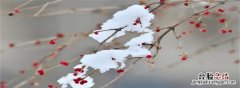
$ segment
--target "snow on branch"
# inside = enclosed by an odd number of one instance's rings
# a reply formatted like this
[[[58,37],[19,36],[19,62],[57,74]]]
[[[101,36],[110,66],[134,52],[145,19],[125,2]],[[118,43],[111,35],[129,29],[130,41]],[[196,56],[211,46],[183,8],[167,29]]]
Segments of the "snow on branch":
[[[149,27],[151,23],[150,22],[154,17],[153,13],[149,13],[149,10],[144,7],[146,6],[136,5],[132,5],[126,9],[118,12],[114,14],[112,19],[108,20],[101,26],[101,30],[97,30],[90,34],[89,33],[89,37],[90,37],[101,43],[100,47],[102,43],[109,43],[114,39],[121,36],[125,35],[127,31],[134,32],[142,33],[141,35],[137,37],[132,39],[124,45],[128,47],[127,49],[121,49],[123,50],[118,49],[104,50],[96,52],[96,53],[84,55],[84,57],[79,61],[81,62],[80,67],[84,66],[85,70],[81,70],[82,73],[78,74],[71,73],[66,76],[63,77],[58,80],[59,83],[62,84],[62,88],[66,88],[68,84],[72,86],[70,87],[77,88],[89,88],[94,85],[93,80],[93,79],[86,75],[87,68],[90,67],[103,73],[110,70],[111,69],[117,69],[115,70],[121,69],[125,67],[125,62],[129,56],[132,57],[144,57],[148,55],[151,55],[151,52],[147,49],[142,46],[142,43],[149,43],[149,44],[153,42],[153,31],[147,28],[148,27]],[[81,83],[83,81],[87,83]]]

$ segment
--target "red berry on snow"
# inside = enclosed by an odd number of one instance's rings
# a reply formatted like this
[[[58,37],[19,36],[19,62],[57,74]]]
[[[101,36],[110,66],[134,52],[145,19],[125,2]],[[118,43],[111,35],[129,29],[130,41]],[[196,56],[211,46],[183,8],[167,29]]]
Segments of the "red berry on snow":
[[[97,30],[96,32],[94,32],[95,35],[99,35],[98,34]]]
[[[88,82],[87,80],[83,80],[79,83],[82,85]]]
[[[147,5],[143,8],[146,9],[151,8],[149,7],[151,6]]]
[[[73,75],[76,76],[79,74],[76,72],[74,72]]]

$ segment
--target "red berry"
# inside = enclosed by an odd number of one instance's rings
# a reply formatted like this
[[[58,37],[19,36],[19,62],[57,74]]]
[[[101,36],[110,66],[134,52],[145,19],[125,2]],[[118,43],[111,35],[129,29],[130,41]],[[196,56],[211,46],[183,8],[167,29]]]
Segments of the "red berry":
[[[158,32],[160,32],[160,28],[158,26],[155,31]]]
[[[16,45],[13,43],[9,43],[8,47],[9,46],[11,48],[12,48]]]
[[[184,2],[184,5],[187,6],[189,5],[188,2]]]
[[[235,60],[234,62],[235,64],[239,64],[240,62],[240,60]]]
[[[73,75],[76,76],[79,74],[76,72],[74,72]]]
[[[97,30],[96,32],[94,32],[95,35],[99,35],[98,34]]]
[[[49,83],[48,88],[53,88],[53,86],[54,85],[50,84]]]
[[[166,0],[160,0],[159,3],[161,4],[165,4],[166,2]]]
[[[135,21],[135,23],[140,23],[141,22],[140,18],[137,18]]]
[[[0,85],[1,83],[1,88],[6,88],[6,87],[5,83],[6,85],[5,81],[1,81]]]
[[[146,58],[152,58],[152,55],[146,55]]]
[[[209,15],[211,13],[208,11],[206,11],[202,14],[205,15]]]
[[[226,34],[227,32],[227,31],[223,29],[219,31],[223,34]]]
[[[225,23],[226,19],[224,18],[220,19],[219,20],[220,23]]]
[[[194,20],[189,21],[190,24],[194,24],[195,23]]]
[[[51,40],[50,40],[49,44],[52,45],[54,45],[56,43],[55,40],[55,39]]]
[[[120,69],[116,70],[117,73],[121,73],[125,71],[124,69]]]
[[[80,53],[80,57],[83,57],[85,55],[81,54]]]
[[[69,62],[65,61],[60,61],[60,64],[64,66],[68,66],[69,64]]]
[[[224,12],[224,8],[219,8],[218,11],[220,12]]]
[[[85,71],[81,68],[77,68],[73,70],[76,72],[84,73],[83,72]]]
[[[39,69],[38,72],[39,75],[42,76],[45,74],[45,73],[43,69]]]
[[[33,62],[32,65],[35,69],[39,64],[38,62]]]
[[[83,80],[79,83],[82,85],[88,82],[87,80]]]
[[[187,60],[187,57],[182,57],[181,60],[183,61]]]
[[[151,8],[149,7],[151,6],[147,5],[143,8],[146,9]]]
[[[228,32],[231,33],[233,31],[230,29],[228,29]]]
[[[19,8],[15,8],[14,11],[16,13],[20,13],[20,9]]]
[[[183,35],[186,35],[186,32],[182,32]]]
[[[137,23],[133,23],[133,25],[137,25]]]
[[[39,41],[38,39],[36,42],[35,40],[35,45],[40,45],[41,43],[40,39]]]
[[[78,79],[73,79],[73,80],[77,85],[79,83],[81,79],[77,78]]]
[[[201,23],[199,21],[195,26],[196,28],[200,28],[201,27]]]
[[[208,31],[206,29],[202,29],[201,32],[205,32],[204,33]]]
[[[209,5],[205,5],[204,8],[206,9],[210,7]]]
[[[64,34],[62,33],[57,33],[56,36],[58,38],[63,38],[64,36]]]

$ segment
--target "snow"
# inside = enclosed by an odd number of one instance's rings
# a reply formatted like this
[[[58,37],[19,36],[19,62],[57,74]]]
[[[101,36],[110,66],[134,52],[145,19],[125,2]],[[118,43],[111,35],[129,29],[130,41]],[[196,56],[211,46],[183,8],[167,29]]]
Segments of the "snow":
[[[100,51],[95,54],[84,55],[84,56],[81,60],[82,64],[84,64],[95,69],[99,69],[101,73],[103,73],[111,69],[111,68],[115,68],[115,69],[119,67],[117,62],[121,63],[121,68],[125,66],[125,64],[123,62],[127,59],[124,57],[127,57],[129,53],[124,50],[102,50],[104,51]],[[117,60],[112,60],[112,58],[116,59]]]
[[[151,21],[154,17],[155,16],[146,9],[143,8],[146,6],[138,5],[133,5],[122,11],[119,11],[113,15],[113,18],[108,20],[104,23],[101,26],[102,29],[100,30],[105,30],[114,29],[125,27],[119,32],[108,40],[107,43],[111,42],[112,40],[118,37],[122,36],[126,34],[126,31],[137,32],[145,32],[146,27],[150,26],[150,19]],[[100,32],[97,35],[93,33],[88,36],[91,37],[99,42],[101,42],[107,38],[108,37],[116,31],[113,30],[112,31],[108,31]],[[140,18],[142,23],[142,25],[138,24],[139,25],[133,25],[133,24],[137,18]],[[97,31],[99,31],[98,29]]]
[[[69,73],[68,75],[61,78],[57,81],[58,83],[62,85],[62,88],[68,88],[68,84],[69,85],[73,88],[91,88],[94,84],[93,79],[89,76],[84,79],[85,80],[89,81],[88,82],[82,85],[81,84],[77,84],[72,80],[77,78],[80,77],[82,78],[86,76],[82,75],[80,75],[74,76],[73,73]]]
[[[131,46],[142,45],[142,43],[144,43],[151,44],[153,41],[154,40],[153,37],[154,32],[150,32],[143,34],[130,40],[129,42],[125,43],[124,47],[125,46]]]

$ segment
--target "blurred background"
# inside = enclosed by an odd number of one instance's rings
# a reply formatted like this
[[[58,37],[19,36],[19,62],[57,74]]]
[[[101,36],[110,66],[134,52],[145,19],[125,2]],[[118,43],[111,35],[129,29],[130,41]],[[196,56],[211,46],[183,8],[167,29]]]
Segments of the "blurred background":
[[[144,59],[139,62],[128,72],[120,79],[107,88],[240,88],[239,79],[240,72],[239,65],[239,4],[240,4],[239,0],[231,0],[226,3],[226,11],[228,19],[228,27],[234,31],[232,33],[224,35],[218,32],[225,26],[217,21],[225,16],[212,13],[210,16],[203,16],[202,21],[207,24],[207,32],[203,33],[196,29],[187,22],[177,27],[176,32],[179,35],[186,31],[194,29],[191,33],[184,36],[180,39],[183,47],[182,49],[175,49],[179,44],[179,40],[177,40],[172,32],[168,33],[163,39],[161,45],[162,48],[156,58],[154,68],[149,69],[146,60]],[[13,16],[8,15],[15,7],[27,1],[28,0],[1,0],[1,15],[0,13],[1,22],[0,39],[1,49],[6,49],[11,42],[16,44],[33,40],[51,37],[58,33],[69,34],[83,32],[90,32],[96,29],[96,25],[102,23],[111,18],[114,13],[134,4],[138,4],[138,0],[63,0],[60,2],[54,4],[50,4],[37,16],[33,16],[41,8],[26,8],[27,7],[42,6],[47,2],[53,0],[36,0],[21,8],[25,8],[27,9],[20,9],[20,13]],[[39,60],[52,52],[55,47],[48,44],[43,44],[39,46],[31,45],[11,49],[1,52],[0,67],[1,65],[1,79],[7,82],[13,79],[17,79],[7,85],[11,88],[17,84],[33,75],[34,70],[31,70],[23,75],[19,75],[19,71],[31,68],[32,62]],[[156,11],[155,19],[151,21],[153,23],[150,28],[154,29],[156,27],[167,27],[191,16],[194,10],[189,6],[185,6],[181,3],[175,5],[164,8],[161,8]],[[236,80],[238,85],[212,86],[192,86],[191,83],[193,79],[197,79],[197,77],[200,72],[228,72],[231,80]],[[55,65],[62,60],[70,60],[77,57],[81,54],[85,54],[90,50],[94,49],[98,44],[98,42],[90,38],[84,38],[68,47],[59,54],[60,55],[49,64]],[[55,68],[50,71],[43,77],[39,77],[34,81],[37,86],[32,86],[30,82],[21,88],[46,88],[49,83],[56,85],[58,79],[73,71],[72,67],[80,63],[76,60],[67,67],[61,67]],[[104,74],[99,74],[99,73],[92,75],[94,79],[95,84],[93,88],[98,88],[102,86],[113,79],[117,74],[114,69]],[[129,33],[129,35],[116,39],[121,45],[125,43],[127,39],[135,36],[135,33]],[[194,4],[199,11],[203,10],[206,3],[204,0],[198,0]],[[181,61],[181,57],[179,55],[183,52],[187,53],[191,56],[185,61]],[[210,10],[217,13],[218,7],[215,9]],[[131,64],[133,60],[130,60],[126,63]],[[150,2],[154,2],[157,0],[150,0]],[[157,34],[154,36],[158,36],[162,34]],[[220,45],[215,47],[214,44]],[[210,6],[214,6],[214,4],[210,4]],[[223,7],[221,4],[219,8]]]

